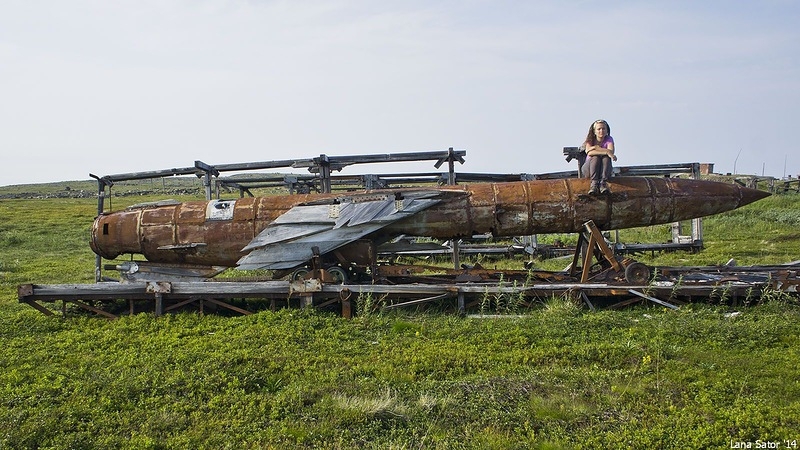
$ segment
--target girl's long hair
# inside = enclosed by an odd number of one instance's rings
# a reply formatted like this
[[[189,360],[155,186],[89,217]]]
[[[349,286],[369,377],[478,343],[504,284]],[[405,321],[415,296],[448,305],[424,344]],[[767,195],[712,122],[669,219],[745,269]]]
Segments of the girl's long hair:
[[[593,128],[596,123],[601,123],[605,125],[607,133],[607,137],[611,135],[610,126],[606,121],[601,119],[602,120],[597,120],[592,123],[589,128],[588,134],[585,142],[590,146],[598,144],[596,135]]]

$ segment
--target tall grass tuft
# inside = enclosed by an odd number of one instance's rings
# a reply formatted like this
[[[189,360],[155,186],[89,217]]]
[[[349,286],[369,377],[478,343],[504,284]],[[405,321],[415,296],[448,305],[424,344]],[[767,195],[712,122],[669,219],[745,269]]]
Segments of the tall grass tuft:
[[[552,296],[544,302],[544,308],[547,313],[551,314],[569,316],[574,316],[579,314],[582,310],[582,306],[577,299],[570,295],[554,295]]]
[[[385,420],[395,420],[406,421],[409,408],[399,400],[397,396],[387,388],[380,396],[376,397],[349,396],[338,394],[333,397],[334,405],[354,421]]]

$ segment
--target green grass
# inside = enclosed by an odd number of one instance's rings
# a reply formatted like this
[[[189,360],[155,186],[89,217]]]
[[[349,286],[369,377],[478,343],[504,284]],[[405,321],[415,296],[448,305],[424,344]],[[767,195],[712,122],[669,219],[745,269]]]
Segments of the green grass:
[[[526,311],[519,319],[474,319],[434,313],[377,312],[348,320],[313,310],[264,311],[244,318],[184,313],[157,318],[145,313],[112,321],[79,315],[64,319],[46,316],[16,301],[17,284],[92,282],[94,257],[87,245],[89,225],[96,212],[96,200],[88,199],[0,200],[0,426],[0,448],[154,448],[445,448],[730,448],[730,440],[749,442],[800,438],[800,308],[778,296],[762,304],[733,311],[725,306],[690,305],[674,311],[650,306],[592,313],[560,298]],[[797,231],[800,195],[774,196],[742,209],[704,220],[706,247],[700,254],[675,253],[655,256],[647,263],[719,264],[735,257],[741,264],[773,264],[800,259]],[[624,240],[663,235],[668,240],[669,228],[621,231]],[[116,207],[151,198],[114,198]],[[506,263],[521,269],[522,260]]]
[[[311,311],[285,310],[235,318],[184,314],[156,319],[144,314],[113,321],[94,319],[56,320],[25,311],[6,318],[1,338],[5,353],[0,362],[0,444],[13,448],[140,448],[354,447],[527,448],[553,443],[564,448],[585,447],[721,448],[732,439],[750,440],[790,438],[800,427],[800,388],[798,312],[769,304],[728,319],[722,310],[703,306],[686,308],[676,313],[659,310],[590,313],[541,310],[516,320],[476,320],[436,315],[405,316],[392,314],[351,321]]]

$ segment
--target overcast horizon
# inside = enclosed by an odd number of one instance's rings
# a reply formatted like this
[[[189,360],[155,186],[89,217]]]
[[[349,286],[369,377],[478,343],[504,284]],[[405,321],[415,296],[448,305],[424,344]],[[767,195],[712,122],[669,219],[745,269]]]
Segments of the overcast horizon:
[[[792,150],[800,100],[800,30],[800,3],[794,0],[675,2],[593,1],[413,1],[388,4],[358,0],[318,1],[124,1],[76,0],[68,2],[6,0],[0,6],[0,144],[5,168],[0,186],[89,179],[88,173],[103,175],[191,167],[196,159],[212,165],[312,157],[414,152],[454,149],[466,150],[466,164],[457,166],[459,172],[538,173],[573,170],[562,154],[562,147],[580,145],[594,119],[607,119],[616,143],[619,166],[697,162],[714,164],[715,172],[783,177],[800,175],[800,157]],[[341,173],[434,172],[433,162],[350,167]]]

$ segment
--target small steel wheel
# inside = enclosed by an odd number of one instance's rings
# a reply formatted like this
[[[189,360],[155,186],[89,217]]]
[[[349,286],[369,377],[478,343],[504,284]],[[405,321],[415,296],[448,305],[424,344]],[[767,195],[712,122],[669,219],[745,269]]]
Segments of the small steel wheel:
[[[340,284],[345,284],[348,280],[348,276],[346,271],[342,267],[336,266],[332,266],[326,269],[333,280],[333,283]]]
[[[299,268],[295,270],[291,273],[290,280],[291,281],[303,280],[309,272],[310,271],[306,268]]]
[[[633,284],[641,285],[646,284],[650,281],[651,272],[649,267],[642,263],[635,262],[630,264],[625,267],[625,278],[628,283]]]

